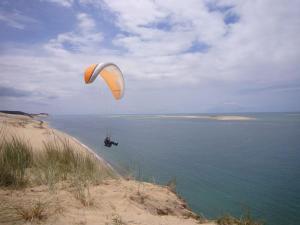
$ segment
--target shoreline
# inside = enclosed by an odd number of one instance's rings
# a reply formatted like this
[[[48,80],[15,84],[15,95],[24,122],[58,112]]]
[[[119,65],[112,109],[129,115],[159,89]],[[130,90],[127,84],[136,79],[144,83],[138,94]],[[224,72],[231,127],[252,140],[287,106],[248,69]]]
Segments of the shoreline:
[[[90,148],[86,145],[80,141],[76,138],[65,132],[61,131],[58,131],[64,133],[66,135],[75,142],[82,147],[88,152],[91,154],[98,160],[114,172],[118,177],[122,177],[120,173],[107,161],[101,156],[98,155],[94,150]],[[53,128],[51,129],[55,129],[57,128]]]
[[[118,177],[122,177],[120,173],[107,161],[104,158],[91,148],[89,147],[78,139],[79,138],[75,137],[68,133],[64,131],[58,130],[60,129],[55,128],[52,126],[50,121],[42,120],[45,123],[47,123],[49,129],[53,130],[51,131],[55,130],[55,131],[60,133],[72,140],[84,149],[89,153],[93,155],[99,162],[106,166],[114,172]],[[36,120],[34,115],[33,119]],[[37,117],[39,117],[38,115]],[[38,121],[40,121],[39,119]]]
[[[117,177],[122,177],[118,171],[108,162],[100,155],[83,143],[77,138],[67,133],[56,128],[51,125],[50,121],[42,119],[38,116],[29,117],[26,115],[20,115],[14,114],[0,113],[0,129],[5,127],[6,131],[6,135],[10,136],[15,134],[20,137],[20,138],[30,142],[34,148],[34,152],[35,151],[39,152],[42,148],[45,142],[59,140],[61,143],[65,140],[69,141],[72,146],[78,149],[79,152],[84,152],[93,156],[99,161],[99,165],[101,165],[111,170]]]

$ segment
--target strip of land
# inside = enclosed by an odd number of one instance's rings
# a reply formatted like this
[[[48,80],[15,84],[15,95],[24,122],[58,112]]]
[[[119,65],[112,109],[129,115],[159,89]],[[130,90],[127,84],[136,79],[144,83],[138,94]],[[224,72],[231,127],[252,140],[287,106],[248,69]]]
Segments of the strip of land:
[[[168,118],[185,119],[207,119],[212,120],[229,121],[243,121],[256,120],[256,118],[252,117],[245,116],[227,115],[208,116],[205,115],[160,115],[159,118]]]
[[[256,120],[256,118],[254,117],[245,116],[235,115],[115,115],[110,117],[123,117],[128,118],[147,119],[201,119],[209,120],[228,121],[249,121]]]

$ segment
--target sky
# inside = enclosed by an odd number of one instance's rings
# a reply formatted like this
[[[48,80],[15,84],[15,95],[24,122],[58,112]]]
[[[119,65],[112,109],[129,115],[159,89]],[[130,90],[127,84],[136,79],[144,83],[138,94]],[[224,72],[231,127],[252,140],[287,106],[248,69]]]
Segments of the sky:
[[[125,0],[0,0],[0,110],[18,110],[35,113],[46,112],[53,114],[162,113],[194,113],[285,112],[300,111],[300,0],[292,0]],[[124,75],[126,91],[122,100],[115,101],[103,80],[99,79],[88,85],[84,84],[83,75],[85,68],[91,64],[101,62],[114,62],[120,67]]]

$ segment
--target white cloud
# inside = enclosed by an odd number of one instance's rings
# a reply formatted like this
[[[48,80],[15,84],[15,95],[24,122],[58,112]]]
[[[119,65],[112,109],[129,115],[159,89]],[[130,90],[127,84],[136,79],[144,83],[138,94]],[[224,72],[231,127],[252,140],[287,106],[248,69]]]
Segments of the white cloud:
[[[53,3],[60,5],[64,7],[71,7],[74,2],[74,0],[42,0],[40,1],[45,1]]]
[[[130,52],[125,57],[132,57],[132,61],[142,63],[142,69],[137,73],[141,76],[149,77],[148,64],[162,58],[165,60],[152,66],[154,74],[153,78],[171,74],[177,78],[181,78],[184,71],[186,79],[201,79],[207,77],[224,80],[242,80],[265,82],[280,80],[293,79],[299,77],[297,70],[299,66],[296,62],[299,57],[300,36],[299,15],[297,11],[299,7],[299,1],[291,1],[287,4],[281,1],[207,1],[203,2],[191,0],[187,1],[148,1],[105,1],[107,6],[117,16],[116,25],[127,34],[116,37],[114,44],[124,47]],[[220,9],[225,6],[231,6],[230,11],[237,14],[240,19],[236,24],[226,24],[223,19],[227,14]],[[197,52],[186,52],[191,48],[193,43],[205,43],[210,47],[208,51],[202,54]],[[215,4],[216,9],[212,11],[206,4]],[[168,23],[163,28],[158,27],[160,23]],[[180,63],[182,70],[177,68]]]
[[[2,22],[11,27],[22,30],[26,28],[29,24],[37,23],[37,20],[34,19],[28,16],[23,15],[21,12],[14,10],[16,11],[11,12],[7,12],[0,10],[0,22]]]
[[[2,79],[3,84],[27,91],[43,92],[47,96],[57,95],[66,97],[79,94],[89,95],[99,87],[94,85],[89,88],[84,88],[82,81],[83,70],[88,64],[103,61],[115,61],[122,69],[128,82],[127,87],[130,93],[147,89],[156,88],[162,90],[169,90],[174,87],[185,87],[188,92],[195,86],[205,97],[214,92],[215,96],[210,96],[216,104],[220,102],[240,102],[237,96],[227,99],[226,95],[233,95],[241,89],[251,87],[257,87],[261,88],[296,82],[300,80],[298,59],[300,58],[300,17],[297,11],[300,6],[299,1],[293,0],[288,4],[279,0],[251,1],[218,0],[154,1],[112,1],[80,0],[79,2],[88,7],[99,7],[99,13],[111,13],[115,27],[110,28],[117,34],[109,39],[90,14],[77,13],[77,25],[75,30],[59,34],[41,46],[13,50],[0,56],[0,65],[5,74],[12,74]],[[226,24],[223,19],[231,13],[239,18],[238,22]],[[21,74],[18,84],[14,82],[14,74]],[[200,99],[205,102],[204,98],[193,93],[194,100]]]
[[[55,38],[50,40],[45,46],[46,49],[54,53],[59,53],[66,52],[64,53],[73,52],[88,52],[92,51],[96,48],[99,48],[101,43],[103,39],[103,35],[95,29],[95,23],[93,19],[88,15],[80,12],[77,16],[77,20],[78,24],[76,30],[71,32],[61,33]]]
[[[95,28],[95,22],[91,17],[84,13],[79,13],[77,16],[77,17],[79,24],[79,28],[85,32],[93,31]]]

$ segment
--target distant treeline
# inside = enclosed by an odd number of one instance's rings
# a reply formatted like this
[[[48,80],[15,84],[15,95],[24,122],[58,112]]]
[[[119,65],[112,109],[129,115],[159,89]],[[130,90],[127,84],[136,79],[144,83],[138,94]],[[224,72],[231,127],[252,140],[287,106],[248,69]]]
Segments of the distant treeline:
[[[13,114],[18,115],[22,115],[31,117],[40,115],[47,116],[48,116],[48,113],[45,113],[31,114],[20,111],[12,111],[4,110],[0,110],[0,113]]]

